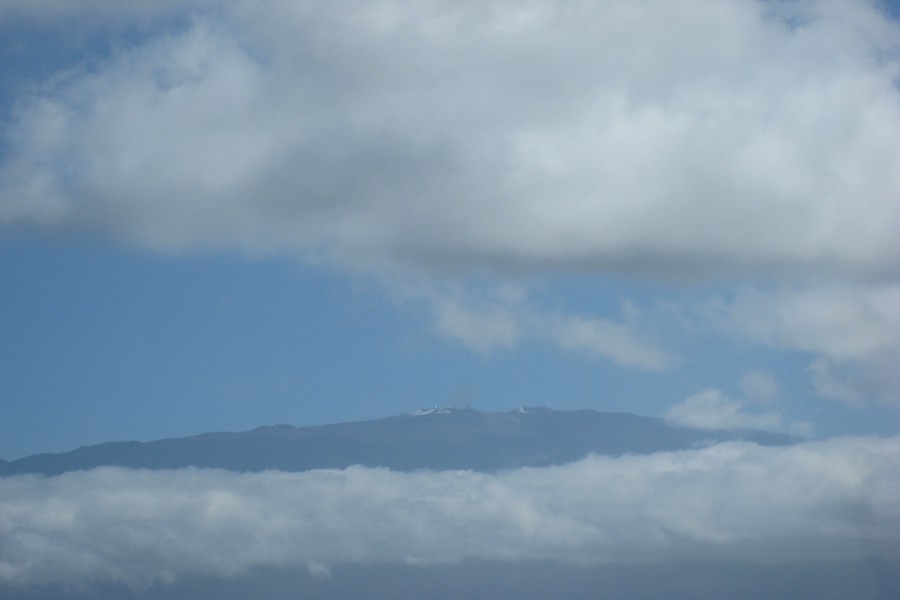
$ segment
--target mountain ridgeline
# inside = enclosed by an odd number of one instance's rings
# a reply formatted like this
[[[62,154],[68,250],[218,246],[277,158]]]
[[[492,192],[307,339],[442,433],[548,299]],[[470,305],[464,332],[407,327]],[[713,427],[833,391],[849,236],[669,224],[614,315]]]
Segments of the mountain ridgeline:
[[[741,440],[764,445],[788,445],[801,440],[791,435],[751,430],[702,430],[674,426],[664,420],[623,413],[605,413],[592,410],[566,411],[539,408],[520,408],[510,412],[486,412],[465,408],[437,408],[383,419],[299,428],[287,425],[268,426],[237,433],[215,433],[145,442],[110,442],[55,454],[37,454],[13,461],[0,461],[0,475],[31,473],[50,475],[105,466],[153,469],[173,469],[186,467],[217,468],[243,472],[278,470],[294,472],[359,465],[388,468],[401,471],[462,469],[488,472],[521,467],[536,467],[563,464],[580,459],[591,453],[606,455],[639,454],[695,448],[725,441]]]

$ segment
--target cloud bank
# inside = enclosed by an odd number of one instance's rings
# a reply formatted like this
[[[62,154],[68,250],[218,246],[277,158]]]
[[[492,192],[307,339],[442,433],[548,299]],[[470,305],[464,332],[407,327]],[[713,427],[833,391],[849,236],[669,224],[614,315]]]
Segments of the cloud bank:
[[[639,456],[592,457],[561,467],[516,470],[494,475],[458,471],[402,473],[357,467],[339,471],[239,473],[211,470],[147,471],[105,468],[53,477],[21,476],[0,479],[0,581],[16,584],[88,584],[93,581],[117,581],[139,586],[192,574],[226,576],[242,573],[255,566],[306,566],[315,574],[326,575],[330,563],[452,564],[468,559],[511,561],[549,559],[574,564],[625,563],[673,559],[710,558],[768,562],[889,556],[900,554],[900,510],[895,502],[900,484],[900,439],[847,438],[774,449],[733,442],[697,450]]]

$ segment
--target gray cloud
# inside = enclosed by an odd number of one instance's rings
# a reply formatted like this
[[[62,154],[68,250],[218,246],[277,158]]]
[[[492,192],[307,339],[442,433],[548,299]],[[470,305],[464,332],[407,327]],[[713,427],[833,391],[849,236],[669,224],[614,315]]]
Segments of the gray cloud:
[[[422,2],[414,6],[382,0],[347,4],[316,2],[238,2],[211,13],[198,12],[185,31],[164,33],[90,71],[78,72],[21,101],[10,125],[11,156],[0,177],[0,218],[7,223],[37,222],[66,227],[92,227],[143,244],[166,249],[208,246],[330,257],[350,264],[408,262],[431,268],[558,268],[709,272],[804,269],[896,274],[897,243],[900,141],[885,132],[899,130],[897,27],[865,1],[824,1],[794,5],[732,0],[716,6],[651,1],[636,11],[632,2],[585,3],[565,7],[543,2]]]
[[[326,575],[329,563],[451,564],[470,558],[507,561],[544,558],[575,564],[711,558],[770,562],[894,555],[900,550],[900,515],[895,498],[900,479],[900,439],[846,438],[775,449],[733,442],[698,450],[616,458],[593,457],[562,467],[516,470],[494,475],[469,472],[399,472],[355,467],[340,471],[239,473],[211,470],[141,471],[107,468],[52,477],[20,476],[0,479],[0,580],[10,583],[80,583],[114,580],[139,585],[195,574],[228,576],[255,566],[307,565],[313,573]]]

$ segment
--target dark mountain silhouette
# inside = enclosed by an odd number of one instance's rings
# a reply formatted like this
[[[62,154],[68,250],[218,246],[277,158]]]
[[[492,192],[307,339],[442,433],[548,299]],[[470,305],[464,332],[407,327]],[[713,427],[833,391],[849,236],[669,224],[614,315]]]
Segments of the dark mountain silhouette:
[[[299,471],[360,465],[406,471],[419,469],[493,471],[526,466],[545,466],[575,461],[591,453],[610,455],[639,454],[698,447],[722,441],[743,440],[765,445],[787,445],[800,440],[786,434],[747,430],[701,430],[674,426],[661,419],[622,413],[604,413],[591,410],[561,411],[542,408],[523,408],[504,413],[451,408],[435,409],[410,414],[368,421],[296,428],[288,425],[267,426],[240,433],[213,433],[147,442],[113,442],[90,446],[63,453],[34,455],[10,462],[0,461],[0,474],[37,473],[51,475],[103,466],[155,469],[170,469],[186,467],[219,468],[243,472],[270,470]]]

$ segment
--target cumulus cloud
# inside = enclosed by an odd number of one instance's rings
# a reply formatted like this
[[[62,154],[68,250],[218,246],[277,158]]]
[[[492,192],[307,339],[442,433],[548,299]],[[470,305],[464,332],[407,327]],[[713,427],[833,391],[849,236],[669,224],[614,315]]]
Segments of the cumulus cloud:
[[[717,389],[706,389],[687,398],[681,403],[670,408],[665,415],[667,420],[681,426],[704,429],[757,429],[775,431],[788,431],[802,435],[809,435],[812,426],[805,422],[786,422],[782,413],[778,411],[761,412],[746,412],[745,402],[730,398]]]
[[[83,583],[115,580],[137,585],[173,580],[187,574],[236,575],[254,566],[306,565],[314,573],[327,575],[329,564],[391,562],[422,565],[458,562],[470,558],[495,560],[550,559],[578,564],[714,557],[758,561],[837,559],[895,553],[900,549],[900,513],[896,501],[900,477],[900,439],[849,438],[777,448],[734,442],[697,450],[615,458],[592,457],[561,467],[516,470],[494,475],[470,472],[400,472],[356,467],[340,471],[238,473],[212,470],[140,471],[111,468],[47,477],[26,475],[0,479],[0,580],[9,583]]]
[[[731,0],[716,4],[649,2],[638,10],[627,0],[561,6],[544,2],[395,2],[256,2],[247,0],[196,14],[184,29],[160,35],[21,99],[7,130],[11,155],[0,176],[0,220],[94,229],[156,248],[177,249],[210,246],[331,258],[353,264],[410,262],[427,268],[608,269],[708,273],[778,269],[896,273],[898,210],[900,141],[888,132],[899,130],[897,26],[865,1],[831,0],[797,4]]]

